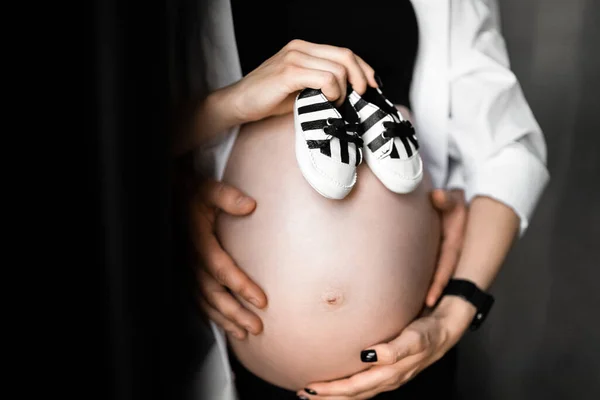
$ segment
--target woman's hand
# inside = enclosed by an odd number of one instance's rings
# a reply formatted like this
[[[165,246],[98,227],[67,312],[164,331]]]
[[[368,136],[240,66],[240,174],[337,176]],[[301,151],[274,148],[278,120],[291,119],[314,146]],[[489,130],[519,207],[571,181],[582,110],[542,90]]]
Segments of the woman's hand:
[[[436,189],[431,194],[431,200],[434,207],[440,214],[441,219],[442,235],[438,262],[434,274],[433,280],[426,297],[426,307],[433,307],[440,297],[442,292],[456,269],[463,246],[468,213],[464,193],[462,190],[448,190]]]
[[[359,94],[363,94],[368,86],[377,87],[374,71],[367,63],[349,49],[326,45],[316,44],[300,40],[293,40],[241,80],[227,87],[214,91],[196,105],[190,123],[181,123],[184,127],[174,142],[173,151],[176,155],[184,154],[208,141],[215,136],[226,131],[234,126],[263,119],[270,116],[284,114],[292,111],[295,98],[298,92],[306,88],[321,89],[327,98],[339,106],[345,99],[347,82],[351,83],[353,87]]]
[[[199,269],[198,275],[202,296],[200,300],[201,306],[210,319],[239,339],[244,339],[248,331],[256,335],[262,331],[262,323],[259,317],[242,305],[227,289],[240,296],[259,308],[264,308],[267,303],[265,294],[234,262],[220,245],[215,235],[214,226],[217,214],[221,211],[240,216],[249,214],[256,208],[256,202],[237,189],[220,182],[209,180],[202,184],[193,201],[192,212],[195,244],[202,264]]]
[[[367,85],[377,87],[373,69],[363,60],[349,49],[326,45],[316,44],[301,40],[292,40],[278,52],[238,82],[227,88],[239,123],[259,120],[274,115],[284,114],[292,110],[293,102],[297,92],[306,88],[320,89],[329,100],[339,105],[343,102],[346,94],[347,81],[351,83],[354,90],[361,94],[366,91]]]
[[[298,396],[314,400],[318,399],[329,400],[350,400],[369,399],[379,393],[394,390],[406,383],[424,369],[439,359],[460,340],[476,313],[476,309],[469,303],[459,297],[451,296],[445,296],[433,311],[420,317],[405,328],[397,338],[389,342],[372,346],[365,350],[359,355],[363,361],[367,360],[373,366],[367,370],[356,374],[348,378],[329,382],[312,383],[307,385],[307,389],[297,392]]]

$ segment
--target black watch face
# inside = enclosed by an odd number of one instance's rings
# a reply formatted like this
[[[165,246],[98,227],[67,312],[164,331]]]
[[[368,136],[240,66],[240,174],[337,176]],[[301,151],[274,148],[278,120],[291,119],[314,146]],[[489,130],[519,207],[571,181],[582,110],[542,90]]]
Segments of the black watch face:
[[[479,310],[478,310],[474,317],[470,327],[472,331],[478,328],[483,322],[485,318],[485,314]]]
[[[483,322],[486,318],[494,302],[494,300],[492,296],[486,294],[486,298],[478,308],[476,313],[471,324],[471,329],[474,330],[478,328]]]

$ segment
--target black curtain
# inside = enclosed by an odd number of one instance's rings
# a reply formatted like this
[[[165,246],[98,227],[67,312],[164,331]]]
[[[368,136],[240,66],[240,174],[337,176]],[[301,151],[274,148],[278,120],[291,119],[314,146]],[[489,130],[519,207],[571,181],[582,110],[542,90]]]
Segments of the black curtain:
[[[94,254],[86,255],[96,272],[95,277],[101,284],[102,313],[98,320],[102,323],[103,345],[98,347],[98,365],[103,365],[102,395],[109,399],[176,399],[190,397],[194,374],[212,339],[198,314],[195,301],[196,280],[193,271],[194,260],[187,229],[186,195],[178,184],[185,165],[173,161],[169,151],[180,108],[202,92],[202,63],[197,50],[201,3],[188,0],[157,1],[99,0],[94,2],[93,17],[92,75],[93,87],[90,117],[87,122],[92,128],[88,160],[92,171],[88,181],[91,185],[89,202],[95,236]]]

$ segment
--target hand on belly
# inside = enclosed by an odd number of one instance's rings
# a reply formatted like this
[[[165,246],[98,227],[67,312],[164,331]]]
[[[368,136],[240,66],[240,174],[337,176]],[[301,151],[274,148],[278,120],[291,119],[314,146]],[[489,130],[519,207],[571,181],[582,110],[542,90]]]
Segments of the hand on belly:
[[[230,339],[231,346],[242,363],[256,375],[279,386],[295,391],[308,382],[336,379],[369,367],[360,360],[360,350],[396,336],[420,311],[433,270],[439,241],[439,220],[428,199],[430,184],[427,178],[414,193],[399,196],[385,189],[364,164],[359,168],[357,185],[349,196],[341,201],[325,199],[315,192],[302,177],[295,160],[292,116],[288,115],[258,122],[243,128],[231,154],[224,179],[257,199],[257,208],[251,216],[240,218],[223,215],[218,220],[218,234],[224,248],[265,292],[269,300],[268,308],[259,310],[246,303],[263,321],[265,332],[242,341]]]

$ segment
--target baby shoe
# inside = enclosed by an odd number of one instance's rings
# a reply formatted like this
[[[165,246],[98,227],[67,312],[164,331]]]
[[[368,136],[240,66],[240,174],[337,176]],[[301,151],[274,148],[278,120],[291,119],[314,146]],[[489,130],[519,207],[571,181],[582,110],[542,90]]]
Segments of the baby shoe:
[[[363,149],[363,155],[367,164],[382,183],[390,190],[396,193],[408,193],[414,190],[422,180],[423,174],[423,164],[418,151],[419,147],[413,126],[383,94],[379,88],[369,87],[363,96],[350,89],[348,96],[349,101],[359,115],[362,126],[361,136],[364,142]]]
[[[347,196],[354,186],[357,179],[356,169],[362,160],[362,152],[363,142],[359,135],[361,127],[357,113],[355,123],[348,123],[336,108],[319,89],[305,89],[300,92],[295,101],[294,114],[296,144],[295,142],[296,157],[301,171],[304,177],[315,190],[326,198],[335,199],[342,199]]]

